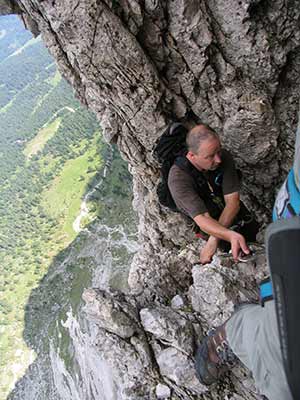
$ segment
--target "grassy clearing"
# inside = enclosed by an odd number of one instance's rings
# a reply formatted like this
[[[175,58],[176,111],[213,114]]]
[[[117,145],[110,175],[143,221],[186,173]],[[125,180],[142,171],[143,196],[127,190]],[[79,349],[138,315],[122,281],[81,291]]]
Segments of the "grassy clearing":
[[[62,79],[60,74],[58,70],[56,70],[55,74],[51,77],[47,78],[46,81],[47,83],[54,87],[58,85],[60,83],[61,79]]]
[[[60,160],[60,158],[58,157],[54,157],[50,155],[47,155],[38,160],[40,167],[44,174],[50,173],[54,171],[55,171],[56,166],[59,164]]]
[[[87,185],[101,166],[101,161],[96,149],[92,146],[83,154],[74,159],[67,161],[59,175],[54,180],[50,188],[43,193],[42,200],[42,204],[46,214],[57,221],[61,227],[59,230],[59,237],[54,238],[57,240],[64,238],[63,242],[68,242],[74,239],[76,235],[73,229],[73,223],[80,210],[82,199],[87,189]]]
[[[60,125],[61,121],[61,117],[57,117],[52,123],[48,124],[45,128],[41,129],[35,137],[30,141],[29,141],[24,150],[24,153],[27,158],[31,158],[33,155],[37,154],[38,151],[41,151],[47,142],[49,140],[54,136],[58,129]]]

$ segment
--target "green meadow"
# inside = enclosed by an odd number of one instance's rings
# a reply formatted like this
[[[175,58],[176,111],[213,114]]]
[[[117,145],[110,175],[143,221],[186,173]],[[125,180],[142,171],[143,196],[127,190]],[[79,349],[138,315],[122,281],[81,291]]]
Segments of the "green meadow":
[[[76,234],[73,228],[73,223],[80,210],[82,199],[87,190],[87,186],[96,173],[101,167],[103,162],[100,157],[100,151],[98,152],[94,140],[84,153],[73,159],[67,161],[59,174],[53,180],[49,188],[42,193],[42,199],[41,204],[48,216],[58,221],[66,238],[66,242],[73,240]],[[99,137],[100,133],[96,132],[95,137]]]
[[[58,117],[51,123],[45,127],[41,129],[38,133],[33,139],[29,141],[24,150],[24,154],[25,154],[27,158],[31,158],[32,156],[37,154],[38,152],[42,150],[47,141],[53,137],[57,131],[61,122],[61,118],[59,117]]]

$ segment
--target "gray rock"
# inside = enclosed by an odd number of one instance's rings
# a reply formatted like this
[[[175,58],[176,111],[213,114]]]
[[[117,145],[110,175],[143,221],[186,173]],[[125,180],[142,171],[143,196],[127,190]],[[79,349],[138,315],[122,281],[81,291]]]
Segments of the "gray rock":
[[[135,320],[131,318],[129,312],[133,315],[136,311],[132,309],[129,311],[129,306],[125,302],[121,304],[104,292],[98,291],[91,289],[84,290],[83,298],[86,303],[84,310],[94,322],[102,328],[123,338],[129,338],[134,335],[134,333],[138,331],[138,326]]]
[[[234,309],[234,305],[246,301],[253,301],[255,302],[259,300],[258,285],[261,280],[268,275],[268,273],[264,251],[264,247],[257,245],[251,247],[256,254],[255,258],[247,262],[234,263],[233,259],[229,256],[220,256],[220,258],[215,258],[212,263],[204,266],[198,265],[194,266],[192,271],[193,275],[193,284],[189,290],[189,296],[193,309],[200,314],[203,319],[208,323],[208,326],[217,326],[223,323],[226,319],[230,317]]]
[[[201,314],[201,315],[209,325],[218,326],[232,314],[234,303],[228,299],[226,291],[226,279],[220,272],[217,267],[213,265],[207,266],[195,266],[193,269],[193,280],[194,282],[190,289],[189,293],[192,305],[194,310]]]
[[[21,12],[21,10],[19,6],[16,1],[12,0],[2,0],[0,7],[0,15],[16,14],[20,14]]]
[[[178,386],[186,388],[191,391],[197,394],[201,394],[207,392],[207,387],[199,383],[196,374],[193,362],[190,358],[178,350],[174,348],[167,348],[160,353],[157,359],[161,374],[166,377],[175,382]]]
[[[165,385],[159,383],[156,388],[156,393],[157,399],[167,399],[171,397],[171,391],[169,387]]]
[[[193,351],[194,332],[191,322],[177,313],[169,307],[159,306],[161,307],[143,309],[140,311],[141,321],[146,332],[153,334],[154,338],[168,346],[172,346],[180,350],[186,354],[191,355]]]
[[[179,295],[177,295],[173,297],[171,301],[171,307],[175,309],[181,309],[183,308],[185,304],[183,298]]]

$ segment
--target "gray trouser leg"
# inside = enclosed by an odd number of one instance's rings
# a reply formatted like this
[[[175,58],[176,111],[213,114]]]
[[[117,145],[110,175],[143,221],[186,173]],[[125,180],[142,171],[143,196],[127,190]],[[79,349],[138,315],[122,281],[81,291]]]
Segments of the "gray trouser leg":
[[[233,351],[247,368],[251,370],[257,388],[270,400],[292,400],[292,398],[285,375],[281,353],[278,332],[274,301],[268,301],[263,308],[260,305],[252,304],[245,306],[235,313],[226,324],[226,331],[229,344]]]
[[[296,135],[295,151],[293,168],[294,172],[296,186],[300,192],[300,113],[299,111],[298,118],[298,125]]]

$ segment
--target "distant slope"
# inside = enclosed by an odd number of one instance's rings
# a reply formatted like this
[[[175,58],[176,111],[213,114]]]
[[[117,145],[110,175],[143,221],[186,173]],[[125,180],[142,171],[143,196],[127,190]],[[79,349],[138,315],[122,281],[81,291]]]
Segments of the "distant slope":
[[[0,19],[0,64],[6,58],[17,50],[21,48],[25,43],[32,39],[31,33],[25,30],[18,17],[14,15],[8,16],[1,16]]]
[[[52,59],[39,38],[33,40],[28,32],[23,29],[19,20],[15,17],[0,17],[0,222],[0,400],[4,400],[15,382],[22,374],[35,355],[24,344],[22,335],[24,324],[24,310],[32,289],[37,286],[56,255],[70,244],[77,234],[73,228],[73,223],[80,211],[82,199],[99,181],[105,159],[110,155],[108,147],[102,140],[98,124],[94,116],[80,105],[73,95],[71,88],[60,76]],[[124,210],[129,210],[131,181],[125,164],[115,152],[111,165],[117,168],[109,170],[107,182],[112,177],[112,187],[108,182],[103,185],[105,192],[94,191],[92,213],[81,222],[88,224],[94,217],[101,216],[106,219],[115,217]],[[102,203],[109,197],[115,202],[121,201],[119,207],[106,208]]]

